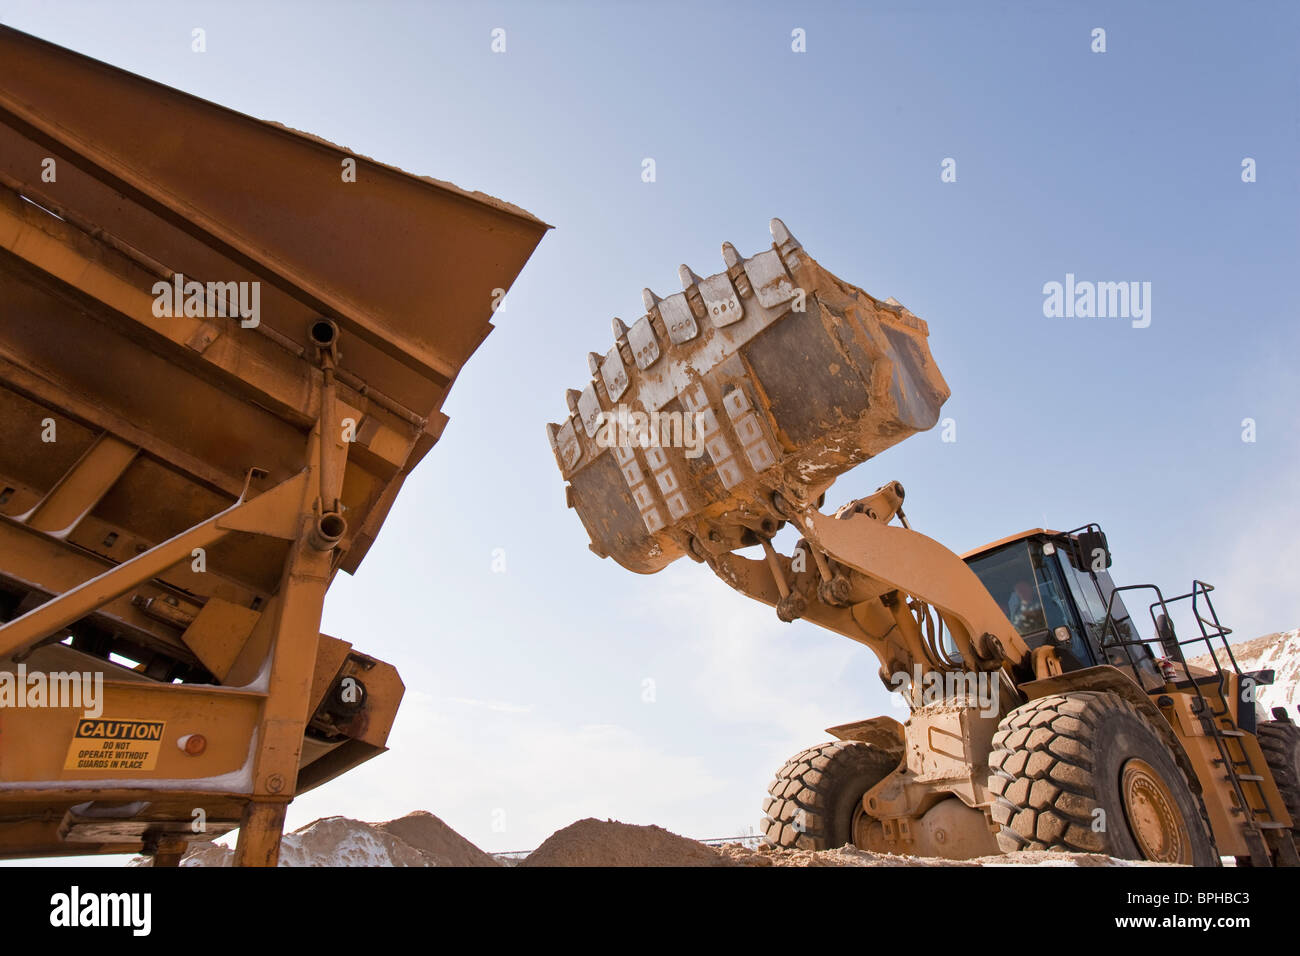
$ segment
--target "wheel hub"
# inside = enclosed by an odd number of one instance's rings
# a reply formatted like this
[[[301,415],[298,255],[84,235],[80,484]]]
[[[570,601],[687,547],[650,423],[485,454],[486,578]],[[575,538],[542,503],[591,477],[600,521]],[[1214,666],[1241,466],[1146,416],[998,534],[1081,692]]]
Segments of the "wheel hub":
[[[854,810],[851,826],[851,831],[853,839],[853,845],[862,850],[867,851],[872,850],[871,839],[871,831],[874,820],[865,810],[860,799]]]
[[[1158,772],[1145,761],[1135,758],[1124,764],[1121,776],[1121,792],[1124,808],[1130,829],[1144,858],[1155,862],[1191,864],[1191,847],[1189,833],[1171,793]]]

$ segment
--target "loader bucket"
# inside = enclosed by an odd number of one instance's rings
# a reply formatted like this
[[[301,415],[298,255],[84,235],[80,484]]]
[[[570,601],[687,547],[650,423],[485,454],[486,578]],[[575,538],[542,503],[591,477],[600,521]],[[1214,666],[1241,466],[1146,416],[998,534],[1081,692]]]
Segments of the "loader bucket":
[[[81,709],[0,710],[0,856],[135,851],[178,839],[210,839],[240,822],[253,833],[292,797],[383,751],[403,686],[394,668],[319,632],[320,603],[333,574],[358,568],[409,473],[440,437],[448,421],[441,409],[453,380],[492,327],[489,318],[549,226],[508,203],[389,167],[313,136],[245,116],[5,28],[0,28],[0,654],[0,672],[97,674],[105,681],[102,724],[82,724]],[[119,761],[98,734],[135,734]],[[195,806],[206,811],[206,836],[189,831]]]
[[[950,392],[927,347],[928,325],[892,299],[882,302],[831,274],[810,257],[779,219],[770,222],[774,246],[747,259],[724,243],[725,271],[703,279],[681,265],[683,291],[662,298],[647,289],[643,295],[645,313],[629,327],[614,319],[615,345],[604,354],[588,356],[593,379],[581,390],[568,392],[569,417],[546,429],[573,506],[587,530],[593,551],[639,573],[654,573],[685,553],[700,559],[768,538],[799,502],[817,501],[838,475],[915,433],[933,427]]]

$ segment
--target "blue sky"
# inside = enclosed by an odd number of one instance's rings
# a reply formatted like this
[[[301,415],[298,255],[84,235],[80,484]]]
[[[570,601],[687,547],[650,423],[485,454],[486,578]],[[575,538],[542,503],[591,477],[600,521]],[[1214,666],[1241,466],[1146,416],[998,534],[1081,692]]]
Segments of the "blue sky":
[[[823,265],[879,297],[894,296],[931,324],[931,348],[952,389],[956,442],[923,433],[844,477],[828,497],[831,505],[901,480],[913,525],[960,552],[1026,527],[1100,522],[1110,535],[1116,579],[1185,590],[1194,575],[1217,585],[1220,613],[1245,638],[1295,626],[1297,421],[1297,133],[1300,128],[1297,8],[1287,4],[863,3],[547,4],[0,3],[1,22],[248,114],[306,130],[385,162],[507,199],[553,224],[446,403],[452,424],[405,488],[360,573],[333,585],[324,628],[399,666],[409,690],[388,754],[293,805],[291,826],[334,812],[371,820],[428,808],[488,850],[526,849],[579,816],[611,817],[710,838],[755,826],[771,771],[833,724],[892,711],[867,650],[805,624],[784,625],[689,562],[645,578],[594,557],[565,496],[542,426],[564,414],[564,390],[587,381],[586,352],[610,347],[610,317],[637,318],[642,286],[675,292],[677,264],[716,273],[724,239],[750,255],[769,245],[767,219],[778,215]],[[1066,277],[1152,283],[1150,327],[1115,318],[1045,318],[1042,286]],[[207,30],[207,52],[191,52],[192,28]],[[506,30],[506,53],[491,53],[491,30]],[[1095,27],[1106,29],[1106,53],[1090,51]],[[1257,182],[1242,183],[1243,158],[1256,160]],[[943,159],[956,160],[956,182],[940,182]],[[793,29],[806,30],[806,53],[791,51]],[[656,160],[656,182],[641,181],[644,158]],[[1241,441],[1244,418],[1256,421],[1256,441]],[[505,549],[506,573],[491,570],[495,548]]]

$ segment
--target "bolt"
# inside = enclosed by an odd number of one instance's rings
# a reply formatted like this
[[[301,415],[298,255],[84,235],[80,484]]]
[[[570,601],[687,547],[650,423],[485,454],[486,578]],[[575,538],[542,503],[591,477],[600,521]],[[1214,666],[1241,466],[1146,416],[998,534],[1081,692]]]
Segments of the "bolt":
[[[776,609],[778,618],[784,622],[789,623],[802,617],[807,607],[806,599],[798,592],[792,591],[777,602]]]
[[[819,586],[819,596],[824,603],[837,607],[844,607],[849,603],[851,584],[847,578],[838,574],[823,582]]]

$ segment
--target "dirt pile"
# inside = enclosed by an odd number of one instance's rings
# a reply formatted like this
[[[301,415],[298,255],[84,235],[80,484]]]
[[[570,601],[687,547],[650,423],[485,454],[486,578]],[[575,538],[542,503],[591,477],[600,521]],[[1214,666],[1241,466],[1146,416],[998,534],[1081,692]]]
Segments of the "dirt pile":
[[[557,831],[518,865],[525,867],[593,866],[598,867],[644,867],[719,866],[732,865],[718,850],[655,826],[640,826],[586,818]]]
[[[280,867],[377,866],[408,867],[475,867],[499,865],[495,860],[460,835],[437,817],[424,811],[418,811],[401,818],[378,824],[371,824],[340,816],[323,818],[284,836],[279,863]],[[233,849],[218,843],[200,843],[192,846],[180,863],[187,867],[227,867],[232,865]],[[137,857],[130,865],[149,866],[153,861]]]
[[[431,856],[378,828],[344,817],[331,817],[319,820],[289,835],[283,843],[280,865],[287,867],[355,866],[431,866],[442,865]]]
[[[436,816],[425,811],[416,811],[401,818],[374,826],[420,851],[440,861],[437,865],[479,867],[500,865],[496,860],[454,830]]]

